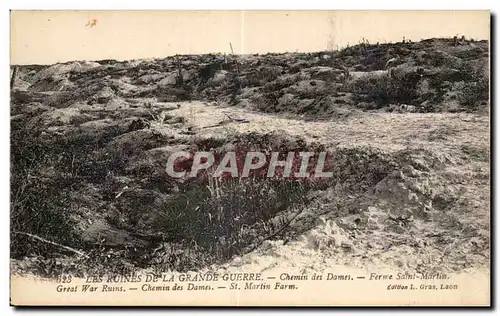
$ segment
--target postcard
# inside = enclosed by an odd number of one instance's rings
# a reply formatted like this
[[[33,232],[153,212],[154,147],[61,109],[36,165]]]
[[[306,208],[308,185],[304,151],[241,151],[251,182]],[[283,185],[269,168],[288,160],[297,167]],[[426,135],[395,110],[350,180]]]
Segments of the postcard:
[[[20,306],[490,306],[491,213],[490,120],[490,11],[253,11],[11,11],[11,68],[10,241],[11,305]]]

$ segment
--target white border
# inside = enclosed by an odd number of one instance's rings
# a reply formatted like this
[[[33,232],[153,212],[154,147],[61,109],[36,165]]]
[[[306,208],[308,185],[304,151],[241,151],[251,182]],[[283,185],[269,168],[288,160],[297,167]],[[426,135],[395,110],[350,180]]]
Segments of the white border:
[[[132,9],[139,10],[153,10],[166,9],[170,10],[179,9],[200,10],[204,9],[217,10],[253,9],[266,10],[284,9],[291,10],[380,10],[480,10],[491,9],[495,2],[491,0],[478,0],[465,2],[453,1],[420,0],[414,2],[392,1],[366,1],[354,0],[333,3],[329,1],[312,0],[304,1],[291,0],[284,3],[276,1],[274,2],[266,0],[226,1],[217,0],[213,1],[192,0],[164,3],[152,0],[143,0],[136,2],[123,2],[99,0],[88,0],[68,5],[68,1],[44,1],[44,3],[40,3],[36,1],[13,1],[9,8],[14,9],[32,9],[36,8],[45,10],[52,9],[91,10],[115,10],[119,9],[124,10],[128,10]]]

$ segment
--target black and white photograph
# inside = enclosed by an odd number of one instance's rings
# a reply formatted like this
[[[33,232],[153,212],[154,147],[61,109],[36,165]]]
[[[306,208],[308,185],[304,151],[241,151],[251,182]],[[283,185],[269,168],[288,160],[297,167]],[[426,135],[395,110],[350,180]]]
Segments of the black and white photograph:
[[[490,168],[490,11],[250,11],[11,11],[10,102],[10,249],[11,305],[301,306],[489,306],[491,249]]]

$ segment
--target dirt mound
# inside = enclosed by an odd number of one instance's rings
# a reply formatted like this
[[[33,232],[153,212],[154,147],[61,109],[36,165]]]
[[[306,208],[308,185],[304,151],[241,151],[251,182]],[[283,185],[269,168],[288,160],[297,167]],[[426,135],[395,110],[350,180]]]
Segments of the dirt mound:
[[[266,112],[286,112],[315,117],[330,117],[345,114],[357,108],[364,110],[391,109],[396,105],[411,106],[413,112],[440,112],[483,111],[488,108],[489,96],[488,43],[484,41],[474,42],[469,41],[461,42],[445,39],[435,39],[415,43],[361,44],[338,51],[303,54],[274,54],[243,56],[225,56],[217,55],[181,56],[159,60],[147,60],[119,63],[106,63],[102,66],[98,63],[76,62],[56,65],[36,70],[21,70],[21,79],[30,84],[29,91],[73,91],[75,86],[82,90],[89,86],[110,87],[122,97],[155,97],[162,102],[173,102],[193,99],[226,102]]]
[[[100,67],[100,64],[96,62],[83,61],[81,62],[72,62],[54,65],[46,68],[37,73],[32,79],[35,82],[46,80],[56,77],[60,76],[65,75],[71,72],[84,72],[88,70],[93,68]]]

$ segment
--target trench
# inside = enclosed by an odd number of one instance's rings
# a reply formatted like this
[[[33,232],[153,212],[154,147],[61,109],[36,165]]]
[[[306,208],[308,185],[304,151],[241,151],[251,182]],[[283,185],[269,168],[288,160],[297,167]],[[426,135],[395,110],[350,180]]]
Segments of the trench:
[[[18,230],[31,232],[45,238],[60,238],[73,247],[91,255],[86,264],[101,269],[111,269],[119,273],[131,267],[152,267],[162,270],[188,271],[223,262],[256,248],[266,239],[278,239],[288,234],[289,219],[276,220],[277,213],[296,212],[311,203],[311,192],[322,192],[330,187],[341,185],[346,193],[353,194],[366,191],[398,166],[392,157],[377,150],[367,148],[330,150],[319,143],[308,143],[302,139],[274,133],[263,134],[257,133],[239,134],[224,138],[209,138],[195,137],[188,140],[165,138],[148,129],[132,130],[118,124],[95,131],[77,129],[57,138],[15,127],[14,142],[16,149],[13,156],[16,176],[13,183],[15,188],[22,186],[24,167],[30,162],[36,161],[31,167],[43,181],[32,183],[30,199],[24,209],[19,209],[20,218],[14,222]],[[165,163],[168,156],[147,156],[162,146],[178,146],[180,141],[186,150],[214,151],[221,155],[235,149],[240,158],[247,151],[273,151],[285,155],[289,152],[328,152],[326,164],[334,177],[314,181],[280,178],[250,177],[246,179],[212,179],[208,177],[198,177],[179,183],[165,176]],[[52,258],[71,255],[49,245],[34,245],[33,241],[20,237],[17,244],[11,245],[14,258],[37,254]],[[31,205],[38,207],[38,213],[27,212]],[[49,199],[39,189],[44,185]],[[27,158],[26,153],[39,155]],[[47,176],[47,168],[54,172]]]
[[[284,238],[293,239],[303,231],[291,231],[289,225],[297,214],[331,187],[342,187],[343,194],[363,194],[397,168],[398,164],[392,156],[371,148],[343,149],[330,150],[319,144],[309,144],[301,139],[278,135],[274,133],[266,134],[251,133],[224,139],[194,139],[187,148],[195,148],[199,151],[211,150],[223,156],[230,147],[241,157],[250,147],[253,151],[266,150],[277,151],[284,155],[288,152],[307,151],[311,152],[328,151],[327,170],[333,173],[333,177],[317,180],[256,177],[242,178],[214,178],[200,176],[179,183],[160,174],[141,183],[141,188],[124,192],[119,199],[111,199],[105,207],[116,212],[107,214],[106,221],[117,229],[134,233],[138,240],[132,241],[133,247],[122,244],[113,245],[113,249],[131,248],[136,255],[128,255],[133,265],[162,271],[171,270],[184,272],[226,262],[234,256],[240,256],[260,246],[263,241]],[[166,163],[164,156],[161,162],[157,161],[158,168]],[[278,219],[277,214],[289,214]],[[313,227],[312,223],[301,230]]]

